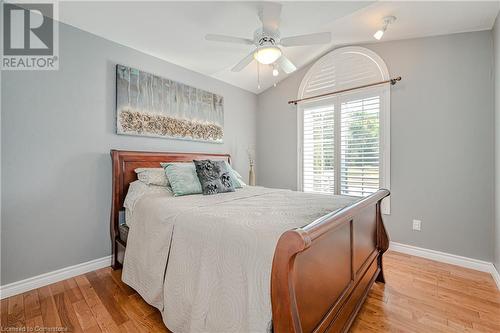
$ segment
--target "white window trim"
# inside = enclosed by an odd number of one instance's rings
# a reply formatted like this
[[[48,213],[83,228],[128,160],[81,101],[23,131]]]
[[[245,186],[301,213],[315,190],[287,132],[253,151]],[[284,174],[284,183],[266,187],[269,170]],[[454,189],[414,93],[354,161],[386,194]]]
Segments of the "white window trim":
[[[385,85],[377,86],[350,93],[339,94],[332,98],[339,98],[353,94],[358,94],[361,92],[367,92],[375,90],[380,91],[381,100],[380,111],[380,176],[380,187],[390,190],[390,106],[391,96],[390,85]],[[317,68],[322,66],[323,62],[329,57],[334,56],[339,53],[351,52],[356,53],[360,53],[372,59],[378,66],[384,80],[389,80],[390,76],[386,65],[382,58],[372,51],[362,47],[342,47],[331,52],[319,59],[308,71],[303,78],[299,89],[297,99],[303,98],[304,91],[310,78],[315,72]],[[316,101],[312,101],[307,103],[299,103],[297,106],[297,131],[298,135],[297,140],[297,171],[297,189],[303,192],[303,120],[304,106],[312,106]],[[387,215],[391,212],[390,197],[386,197],[382,203],[382,213]]]

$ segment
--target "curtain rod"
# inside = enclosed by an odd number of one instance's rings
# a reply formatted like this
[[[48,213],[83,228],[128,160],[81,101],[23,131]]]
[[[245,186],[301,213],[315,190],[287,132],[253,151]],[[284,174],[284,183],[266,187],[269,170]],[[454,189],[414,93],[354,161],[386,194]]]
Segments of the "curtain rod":
[[[333,95],[340,93],[346,92],[363,88],[379,85],[389,83],[392,85],[394,85],[399,81],[401,80],[401,76],[398,76],[398,77],[384,81],[368,84],[351,88],[337,91],[308,97],[300,99],[288,101],[288,104],[292,104],[296,105],[300,102],[312,99]]]

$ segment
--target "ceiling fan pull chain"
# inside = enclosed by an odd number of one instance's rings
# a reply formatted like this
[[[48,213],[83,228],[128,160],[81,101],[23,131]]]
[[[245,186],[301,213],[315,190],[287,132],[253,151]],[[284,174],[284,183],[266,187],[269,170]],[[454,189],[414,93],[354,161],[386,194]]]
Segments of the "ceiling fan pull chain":
[[[261,88],[260,81],[260,64],[261,63],[257,62],[257,89],[260,89]]]

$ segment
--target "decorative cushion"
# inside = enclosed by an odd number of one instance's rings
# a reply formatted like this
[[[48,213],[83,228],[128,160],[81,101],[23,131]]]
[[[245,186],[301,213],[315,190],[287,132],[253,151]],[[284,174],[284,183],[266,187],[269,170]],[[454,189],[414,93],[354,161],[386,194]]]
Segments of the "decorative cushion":
[[[148,185],[169,186],[169,184],[164,168],[138,168],[133,171],[135,171],[139,180]]]
[[[202,188],[199,180],[197,174],[195,166],[193,163],[161,163],[161,165],[164,169],[169,182],[175,197],[176,196],[180,196],[192,194],[202,194]]]
[[[196,172],[202,188],[204,195],[208,195],[235,191],[231,171],[227,168],[227,164],[225,161],[203,160],[193,160],[194,164],[196,168]]]
[[[235,170],[232,168],[230,164],[225,161],[226,165],[226,166],[230,172],[231,179],[235,188],[241,188],[245,186],[247,186],[246,185],[243,180],[241,175]]]

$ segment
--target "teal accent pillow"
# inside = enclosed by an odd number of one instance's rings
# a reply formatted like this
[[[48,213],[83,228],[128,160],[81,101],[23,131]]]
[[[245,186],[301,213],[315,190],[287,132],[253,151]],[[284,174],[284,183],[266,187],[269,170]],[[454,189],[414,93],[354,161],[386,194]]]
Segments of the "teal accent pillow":
[[[246,185],[243,181],[242,177],[237,171],[232,168],[230,164],[226,161],[225,162],[227,168],[230,172],[230,176],[231,180],[234,185],[234,188],[241,188]]]
[[[198,178],[196,170],[194,163],[190,162],[188,163],[161,163],[161,165],[164,169],[169,182],[175,197],[176,196],[180,196],[192,194],[202,194],[202,189],[201,184]]]

